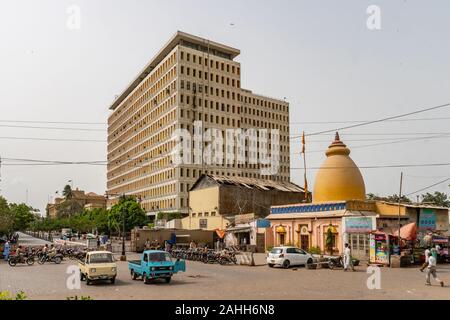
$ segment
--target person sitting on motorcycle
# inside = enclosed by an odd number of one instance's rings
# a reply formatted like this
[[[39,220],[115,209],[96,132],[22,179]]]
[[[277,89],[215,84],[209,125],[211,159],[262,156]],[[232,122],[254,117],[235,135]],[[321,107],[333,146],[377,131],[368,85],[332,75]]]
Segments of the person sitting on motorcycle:
[[[48,244],[45,244],[43,248],[42,249],[42,255],[47,256],[48,254],[49,249],[48,248]]]
[[[57,251],[56,247],[52,244],[50,250],[49,249],[48,255],[49,259],[51,259],[56,255]]]
[[[18,261],[22,261],[23,260],[22,247],[20,244],[17,248],[15,253],[18,260]]]

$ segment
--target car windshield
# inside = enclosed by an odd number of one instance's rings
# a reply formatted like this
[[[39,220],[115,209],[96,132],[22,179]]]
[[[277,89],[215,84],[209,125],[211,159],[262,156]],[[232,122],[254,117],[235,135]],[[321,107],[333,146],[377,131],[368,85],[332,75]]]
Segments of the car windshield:
[[[157,262],[168,261],[172,261],[171,257],[169,253],[159,252],[155,252],[157,253],[151,253],[149,254],[149,258],[150,262]]]
[[[89,262],[92,263],[109,263],[113,262],[113,259],[112,254],[108,253],[97,253],[95,254],[91,254],[89,258],[90,259]]]
[[[270,253],[275,254],[280,254],[282,253],[282,249],[280,248],[273,248]]]

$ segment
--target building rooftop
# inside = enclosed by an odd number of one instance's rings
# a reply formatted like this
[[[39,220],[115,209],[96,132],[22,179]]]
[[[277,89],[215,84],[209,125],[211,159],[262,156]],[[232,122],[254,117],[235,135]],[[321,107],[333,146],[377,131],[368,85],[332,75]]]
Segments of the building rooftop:
[[[201,181],[208,179],[213,182],[219,185],[232,185],[251,189],[255,189],[266,190],[266,191],[275,189],[280,191],[289,192],[304,192],[304,189],[294,183],[252,178],[242,177],[231,177],[215,175],[207,175],[203,174],[193,185],[190,190],[196,189]]]
[[[400,207],[401,206],[409,208],[419,208],[426,209],[445,210],[450,210],[450,208],[444,207],[439,206],[430,204],[412,203],[400,203]],[[390,205],[398,206],[398,204],[397,202],[393,202],[381,201],[377,200],[376,202],[385,204]]]
[[[155,68],[176,46],[181,44],[183,45],[204,47],[213,52],[217,51],[226,55],[232,60],[240,54],[240,50],[235,48],[193,35],[181,31],[177,31],[175,34],[150,61],[138,75],[117,98],[110,107],[111,110],[115,110],[126,98],[151,72]]]

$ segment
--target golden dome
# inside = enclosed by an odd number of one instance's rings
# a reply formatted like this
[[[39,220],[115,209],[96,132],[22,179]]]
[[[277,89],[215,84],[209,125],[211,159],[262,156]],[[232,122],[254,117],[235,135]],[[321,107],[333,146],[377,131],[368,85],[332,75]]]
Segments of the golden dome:
[[[318,172],[316,177],[313,195],[313,201],[316,202],[342,201],[347,200],[365,200],[365,186],[363,178],[359,169],[352,159],[349,157],[350,151],[343,142],[340,141],[339,134],[336,133],[335,141],[331,144],[326,152],[327,158]]]

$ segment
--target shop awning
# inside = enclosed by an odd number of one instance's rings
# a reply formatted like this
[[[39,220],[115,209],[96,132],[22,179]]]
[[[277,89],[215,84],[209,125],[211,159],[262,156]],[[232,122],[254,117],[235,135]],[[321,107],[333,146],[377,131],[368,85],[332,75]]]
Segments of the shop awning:
[[[415,240],[417,236],[417,227],[416,223],[410,223],[400,228],[400,236],[402,239],[410,241],[411,240]],[[398,230],[394,232],[395,237],[396,236],[398,236]]]
[[[276,228],[276,232],[279,233],[286,233],[286,228],[283,226],[279,226]]]

